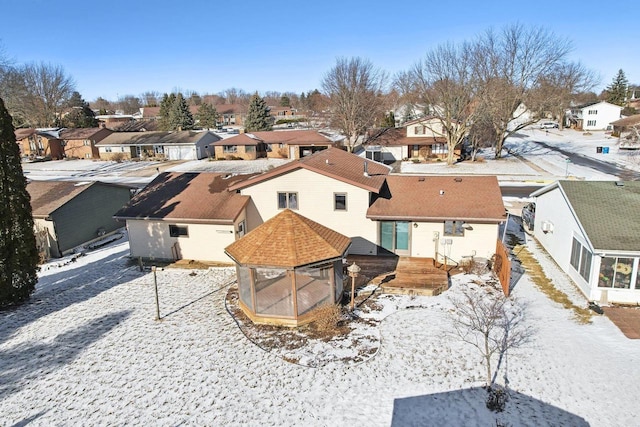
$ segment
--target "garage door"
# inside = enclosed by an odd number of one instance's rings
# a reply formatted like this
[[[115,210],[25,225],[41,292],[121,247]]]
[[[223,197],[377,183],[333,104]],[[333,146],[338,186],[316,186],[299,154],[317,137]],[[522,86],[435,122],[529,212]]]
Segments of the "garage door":
[[[195,149],[194,147],[186,146],[178,146],[174,147],[166,147],[165,151],[169,160],[196,160]]]

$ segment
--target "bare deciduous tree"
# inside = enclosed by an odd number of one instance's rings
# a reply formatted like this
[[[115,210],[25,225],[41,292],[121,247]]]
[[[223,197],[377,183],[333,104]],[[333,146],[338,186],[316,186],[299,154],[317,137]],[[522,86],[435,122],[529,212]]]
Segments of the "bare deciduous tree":
[[[462,341],[475,347],[481,354],[485,365],[487,385],[491,387],[494,383],[502,360],[509,350],[515,349],[526,343],[532,338],[533,330],[524,323],[525,307],[513,297],[506,298],[499,290],[483,288],[479,289],[470,288],[463,291],[461,298],[452,300],[454,307],[452,315],[453,327],[455,333]],[[497,364],[494,372],[492,361],[497,357]]]
[[[387,78],[386,73],[375,67],[369,60],[358,57],[352,58],[338,58],[334,67],[326,73],[322,81],[322,87],[325,93],[330,98],[331,122],[334,127],[341,130],[346,137],[348,151],[353,151],[359,137],[363,136],[368,128],[375,123],[375,119],[381,115],[383,109],[382,94],[385,88]]]
[[[442,136],[446,139],[448,151],[447,164],[451,166],[454,162],[454,150],[463,143],[469,132],[477,111],[475,105],[483,88],[479,85],[474,72],[475,59],[474,48],[469,42],[456,45],[448,43],[439,46],[427,53],[426,57],[415,65],[409,75],[404,74],[400,76],[402,80],[396,79],[397,86],[413,92],[415,98],[428,105],[433,116],[438,119],[439,125],[444,131]]]
[[[484,95],[479,101],[484,112],[491,121],[495,132],[495,157],[500,159],[505,139],[536,120],[534,116],[521,121],[516,112],[521,102],[530,110],[538,112],[550,109],[561,118],[561,109],[567,105],[567,93],[573,93],[580,88],[587,90],[592,81],[592,76],[582,65],[567,63],[566,58],[571,50],[570,42],[555,35],[542,27],[526,27],[520,24],[506,26],[499,33],[489,29],[475,43],[475,67],[481,84],[485,86]],[[539,94],[544,87],[545,96]],[[547,102],[556,97],[553,103]]]
[[[54,126],[58,120],[63,107],[75,89],[75,84],[73,80],[64,70],[62,66],[45,63],[31,63],[18,67],[10,68],[4,75],[2,91],[7,100],[8,107],[17,120],[31,126]]]

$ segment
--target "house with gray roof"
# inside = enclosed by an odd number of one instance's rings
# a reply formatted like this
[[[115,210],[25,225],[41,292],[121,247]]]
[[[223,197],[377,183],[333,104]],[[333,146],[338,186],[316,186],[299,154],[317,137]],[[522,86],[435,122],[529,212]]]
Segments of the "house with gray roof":
[[[567,181],[555,182],[531,194],[537,199],[534,223],[534,235],[555,261],[573,280],[590,301],[635,304],[640,303],[640,201],[640,182],[606,181]]]
[[[222,138],[210,132],[180,131],[148,131],[144,132],[115,132],[96,143],[101,160],[124,160],[144,158],[153,158],[173,160],[197,160],[213,156],[213,143]]]

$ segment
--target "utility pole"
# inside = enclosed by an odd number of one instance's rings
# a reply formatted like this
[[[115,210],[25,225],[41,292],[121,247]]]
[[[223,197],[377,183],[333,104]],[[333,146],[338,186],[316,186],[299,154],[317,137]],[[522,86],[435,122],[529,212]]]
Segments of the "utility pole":
[[[151,268],[153,273],[154,283],[155,296],[156,310],[156,316],[155,320],[158,321],[160,320],[159,298],[158,293],[157,281],[156,270],[156,266],[152,266]]]

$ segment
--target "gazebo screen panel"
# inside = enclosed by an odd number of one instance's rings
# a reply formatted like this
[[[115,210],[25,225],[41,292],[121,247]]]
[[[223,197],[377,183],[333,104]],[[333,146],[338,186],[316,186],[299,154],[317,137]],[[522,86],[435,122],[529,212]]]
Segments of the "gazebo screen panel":
[[[342,260],[338,260],[333,263],[334,275],[335,289],[335,293],[334,301],[340,301],[343,293],[344,284],[343,281],[343,265]]]
[[[242,302],[252,311],[254,311],[253,303],[252,299],[251,280],[251,273],[250,268],[238,266],[237,271],[239,293],[239,297]]]
[[[335,302],[332,294],[333,268],[333,264],[326,264],[324,265],[307,268],[300,268],[295,270],[298,315],[302,315],[315,308],[323,304]]]
[[[286,269],[264,268],[255,268],[254,272],[255,280],[255,298],[256,302],[255,313],[260,315],[294,317],[293,304],[293,296],[291,279]]]

